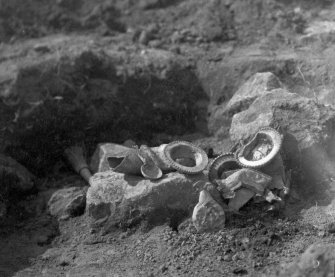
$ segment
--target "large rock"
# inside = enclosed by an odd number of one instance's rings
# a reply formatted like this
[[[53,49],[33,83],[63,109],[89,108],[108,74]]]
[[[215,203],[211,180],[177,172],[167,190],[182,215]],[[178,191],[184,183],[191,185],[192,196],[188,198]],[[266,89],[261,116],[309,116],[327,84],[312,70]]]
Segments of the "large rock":
[[[72,187],[68,188],[62,189],[56,191],[51,197],[48,203],[48,210],[50,214],[60,219],[65,219],[83,214],[85,209],[87,187]]]
[[[149,223],[154,224],[163,222],[169,219],[171,223],[179,220],[183,216],[190,215],[198,200],[198,191],[192,186],[196,181],[205,179],[204,175],[185,176],[179,173],[170,173],[166,175],[160,180],[154,181],[135,176],[128,176],[123,174],[112,172],[102,172],[94,175],[91,180],[91,186],[87,193],[87,212],[92,222],[93,226],[103,224],[105,229],[114,226],[125,225],[125,226],[137,223],[143,219],[147,219]]]
[[[231,99],[225,104],[220,105],[213,109],[208,121],[208,126],[209,130],[213,133],[220,131],[220,129],[224,128],[230,125],[230,120],[232,115],[241,111],[245,110],[259,97],[265,94],[274,89],[283,87],[280,81],[273,73],[269,72],[263,73],[257,73],[254,75],[238,89]]]
[[[326,106],[319,104],[313,99],[309,99],[287,91],[283,89],[276,89],[255,100],[251,106],[247,110],[234,115],[232,122],[230,131],[231,139],[234,141],[244,140],[254,135],[260,127],[271,126],[280,126],[285,135],[283,148],[285,152],[287,160],[291,162],[290,166],[298,168],[301,166],[302,172],[301,179],[305,183],[300,185],[301,192],[306,198],[313,198],[320,194],[320,198],[329,202],[333,196],[328,193],[329,188],[329,184],[323,182],[334,175],[334,163],[330,157],[334,154],[330,151],[332,145],[333,137],[333,127],[335,123],[335,109],[330,106]]]
[[[198,61],[197,66],[197,72],[200,81],[205,91],[208,95],[212,106],[220,105],[230,100],[230,99],[239,88],[242,85],[255,74],[259,72],[271,72],[275,75],[285,78],[289,78],[291,74],[295,71],[296,64],[301,58],[298,53],[291,50],[289,51],[279,51],[275,54],[263,49],[258,45],[252,45],[247,48],[237,49],[230,55],[219,57],[219,61],[209,61],[207,57]]]
[[[313,244],[303,253],[299,259],[282,272],[279,276],[304,277],[330,277],[335,275],[335,244]]]
[[[309,99],[283,89],[276,89],[259,98],[246,110],[234,115],[231,126],[230,133],[232,140],[237,141],[248,138],[257,132],[260,127],[263,127],[278,124],[297,139],[301,150],[308,148],[316,144],[321,144],[329,140],[333,130],[331,125],[335,118],[335,111],[332,107],[328,107],[319,104],[312,99]]]
[[[254,100],[270,91],[274,89],[283,87],[280,81],[273,73],[269,72],[262,73],[257,73],[251,77],[248,81],[243,84],[228,102],[226,108],[226,112],[234,114],[244,110],[248,108],[254,101]]]

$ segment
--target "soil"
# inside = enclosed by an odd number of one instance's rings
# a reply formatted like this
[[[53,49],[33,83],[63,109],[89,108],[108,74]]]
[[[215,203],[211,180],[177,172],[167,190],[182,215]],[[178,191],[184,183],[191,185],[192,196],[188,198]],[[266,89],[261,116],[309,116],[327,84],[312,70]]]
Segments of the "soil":
[[[58,188],[80,183],[69,169],[48,175],[41,174],[36,190],[16,199],[17,203],[10,208],[8,221],[0,226],[0,276],[18,276],[22,277],[37,276],[232,276],[276,276],[310,245],[317,242],[335,243],[335,234],[330,230],[311,225],[291,211],[298,211],[299,201],[289,203],[283,212],[275,213],[264,213],[260,207],[248,205],[242,209],[239,215],[230,215],[225,229],[215,233],[197,234],[189,217],[177,222],[169,222],[161,226],[151,226],[145,223],[126,230],[119,229],[105,234],[90,228],[86,214],[60,222],[46,213],[46,204],[51,192]],[[236,66],[237,54],[239,62],[244,59],[243,53],[254,53],[255,45],[273,55],[287,49],[302,48],[299,38],[303,35],[308,24],[317,19],[330,19],[335,8],[330,1],[286,0],[209,1],[201,0],[116,0],[112,1],[104,0],[95,1],[85,0],[52,1],[42,0],[0,0],[0,47],[19,47],[31,39],[41,39],[48,35],[95,36],[107,38],[111,37],[124,47],[137,43],[144,47],[164,49],[181,55],[192,64],[199,60],[200,72],[228,57],[227,66]],[[293,91],[311,96],[321,77],[311,69],[306,69],[303,81],[299,72],[291,75],[289,65],[276,64],[277,76]],[[174,138],[195,138],[202,147],[213,148],[216,155],[221,151],[222,140],[211,136],[200,126],[193,126],[194,134],[171,134],[162,132],[146,139],[148,143]],[[236,70],[240,75],[231,77],[232,82],[226,86],[224,95],[211,95],[205,105],[214,106],[226,102],[249,75],[241,69]],[[306,51],[311,56],[326,46],[317,42]],[[33,165],[25,164],[36,172],[40,169]],[[215,85],[218,77],[207,77]],[[115,138],[122,141],[126,136]],[[136,137],[140,142],[144,137]],[[317,71],[322,67],[313,67]]]

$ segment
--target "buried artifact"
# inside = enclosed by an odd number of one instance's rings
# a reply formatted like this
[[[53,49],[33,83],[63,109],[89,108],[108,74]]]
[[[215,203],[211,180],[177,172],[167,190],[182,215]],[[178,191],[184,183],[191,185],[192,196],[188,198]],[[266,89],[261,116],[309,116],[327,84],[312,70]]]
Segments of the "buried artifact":
[[[106,157],[111,170],[116,172],[133,175],[141,175],[146,178],[153,179],[157,179],[161,178],[163,173],[174,171],[187,174],[197,174],[203,171],[206,167],[208,163],[208,159],[207,155],[203,150],[188,142],[184,141],[176,141],[168,144],[164,144],[158,147],[151,148],[145,145],[141,145],[140,148],[134,147],[122,153],[114,154],[112,153]]]
[[[219,192],[224,203],[229,205],[226,211],[237,212],[250,200],[252,199],[270,202],[271,204],[268,210],[274,210],[281,206],[283,202],[283,198],[289,191],[289,179],[286,173],[280,151],[282,144],[282,135],[273,128],[267,127],[260,129],[250,141],[243,145],[234,153],[225,153],[216,158],[210,165],[208,175],[209,182],[214,185],[215,190]],[[195,226],[198,231],[211,230],[216,230],[217,226],[212,223],[212,218],[218,218],[222,212],[220,209],[213,209],[203,204],[204,192],[199,198],[199,202],[194,210],[195,215],[199,214],[199,205],[201,209],[202,220],[197,219],[194,215],[193,220]],[[208,215],[208,220],[203,218]],[[215,200],[211,197],[211,203]],[[221,202],[216,201],[217,206]],[[222,204],[220,208],[224,209]],[[208,208],[207,212],[203,211]],[[211,192],[207,191],[208,195]],[[201,226],[205,224],[208,226]]]
[[[100,150],[96,151],[92,158],[92,172],[96,171],[101,168],[105,171],[110,170],[128,175],[135,175],[154,180],[161,178],[164,173],[175,171],[186,174],[197,174],[202,172],[206,167],[208,163],[208,158],[206,153],[200,148],[186,141],[175,141],[168,144],[163,144],[157,147],[149,147],[145,145],[129,147],[115,144],[111,144],[106,148],[107,152],[102,155]],[[82,148],[78,146],[75,146],[65,149],[65,155],[75,171],[80,174],[88,183],[92,175],[88,165],[84,157]],[[105,161],[99,161],[99,159],[103,159]]]
[[[207,180],[202,184],[198,202],[193,211],[192,219],[198,232],[219,230],[224,227],[226,217],[225,212],[236,212],[252,199],[256,202],[262,201],[270,202],[270,210],[280,207],[283,202],[283,197],[289,192],[289,181],[280,152],[282,144],[282,136],[274,129],[268,127],[261,129],[244,145],[237,149],[235,153],[226,153],[219,156],[209,165]],[[208,164],[208,158],[205,152],[201,149],[188,142],[176,141],[168,144],[163,144],[157,147],[149,147],[145,145],[129,147],[113,145],[112,150],[103,155],[104,163],[109,165],[109,171],[126,175],[138,176],[153,180],[160,179],[164,173],[175,171],[187,175],[192,175],[202,172]],[[76,172],[92,185],[92,176],[83,154],[83,150],[76,146],[67,149],[65,153]]]

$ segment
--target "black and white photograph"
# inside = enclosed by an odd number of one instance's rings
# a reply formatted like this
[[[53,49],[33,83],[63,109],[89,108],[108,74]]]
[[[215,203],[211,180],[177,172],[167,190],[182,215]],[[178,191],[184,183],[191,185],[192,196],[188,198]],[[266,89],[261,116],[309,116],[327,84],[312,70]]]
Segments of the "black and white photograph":
[[[0,0],[0,277],[335,277],[335,0]]]

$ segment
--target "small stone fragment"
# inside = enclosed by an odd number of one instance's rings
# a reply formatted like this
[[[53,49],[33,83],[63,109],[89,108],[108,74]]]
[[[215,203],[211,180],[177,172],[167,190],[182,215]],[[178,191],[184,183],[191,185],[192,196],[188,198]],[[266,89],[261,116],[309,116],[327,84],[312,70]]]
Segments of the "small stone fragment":
[[[51,51],[48,45],[40,44],[36,44],[34,47],[34,51],[38,52],[39,53],[43,53],[41,54],[47,53]]]
[[[247,275],[248,273],[248,271],[246,269],[242,268],[237,268],[233,270],[233,273],[237,275]]]
[[[150,34],[145,30],[143,30],[140,35],[139,38],[139,43],[145,45],[147,45],[150,40]]]

